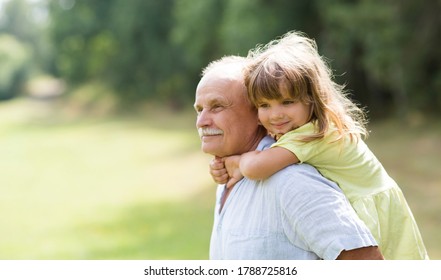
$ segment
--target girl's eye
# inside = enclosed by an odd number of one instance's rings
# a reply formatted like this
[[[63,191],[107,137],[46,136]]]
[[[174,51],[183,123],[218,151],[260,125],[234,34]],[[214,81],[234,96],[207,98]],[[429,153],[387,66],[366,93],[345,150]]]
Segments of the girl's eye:
[[[262,104],[258,104],[258,108],[267,108],[270,106],[266,103],[260,103]]]
[[[292,100],[285,100],[281,103],[284,105],[289,105],[294,103],[294,101]]]

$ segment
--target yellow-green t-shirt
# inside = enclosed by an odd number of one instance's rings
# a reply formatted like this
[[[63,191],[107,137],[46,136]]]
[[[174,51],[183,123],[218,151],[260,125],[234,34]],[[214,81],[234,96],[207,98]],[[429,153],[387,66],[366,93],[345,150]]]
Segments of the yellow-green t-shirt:
[[[280,138],[272,147],[282,147],[289,150],[295,154],[301,163],[305,162],[317,168],[323,176],[337,183],[344,193],[359,216],[365,223],[377,241],[380,249],[386,259],[396,259],[400,260],[411,259],[425,259],[429,258],[416,222],[401,190],[396,183],[387,173],[380,162],[370,150],[362,139],[351,139],[347,136],[337,140],[338,136],[337,129],[333,128],[321,139],[307,142],[299,141],[302,137],[314,134],[314,123],[308,123],[303,126],[287,133]]]
[[[306,142],[298,140],[303,137],[314,133],[314,127],[313,123],[308,123],[303,126],[295,130],[289,132],[282,136],[273,146],[283,147],[294,153],[301,162],[305,162],[315,167],[320,171],[322,175],[338,183],[340,187],[348,198],[351,201],[361,197],[383,191],[397,185],[387,173],[381,164],[362,139],[355,139],[351,140],[348,136],[336,141],[338,136],[336,129],[327,133],[323,139]]]

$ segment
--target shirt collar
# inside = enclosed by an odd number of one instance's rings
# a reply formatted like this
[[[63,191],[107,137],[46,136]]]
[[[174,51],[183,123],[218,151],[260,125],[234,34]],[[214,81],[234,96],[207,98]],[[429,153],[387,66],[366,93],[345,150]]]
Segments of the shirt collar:
[[[275,143],[275,140],[271,137],[267,135],[261,140],[256,149],[257,151],[261,151],[271,147],[272,144]]]

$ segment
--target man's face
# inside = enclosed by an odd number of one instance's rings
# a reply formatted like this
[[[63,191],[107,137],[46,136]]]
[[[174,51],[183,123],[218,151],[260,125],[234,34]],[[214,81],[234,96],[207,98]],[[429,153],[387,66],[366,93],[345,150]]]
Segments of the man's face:
[[[222,157],[247,152],[251,150],[256,143],[258,125],[257,112],[246,98],[246,89],[243,84],[238,81],[224,76],[218,71],[211,71],[202,78],[197,87],[194,107],[198,115],[196,124],[202,143],[202,151],[206,153]]]

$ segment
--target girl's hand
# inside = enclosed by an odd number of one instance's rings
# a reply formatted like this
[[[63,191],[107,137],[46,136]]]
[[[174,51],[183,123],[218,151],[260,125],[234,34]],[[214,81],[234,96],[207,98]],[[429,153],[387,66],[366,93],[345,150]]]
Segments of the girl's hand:
[[[222,158],[216,156],[210,163],[209,165],[210,169],[210,173],[214,181],[218,184],[225,184],[229,181],[229,176],[223,160]]]
[[[226,186],[229,188],[233,187],[234,185],[244,177],[240,171],[239,166],[241,156],[237,155],[235,156],[231,156],[224,158],[224,164],[226,168],[229,178],[229,179]]]

